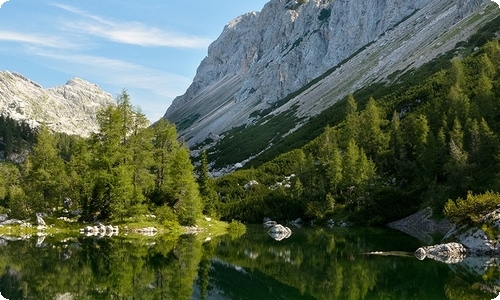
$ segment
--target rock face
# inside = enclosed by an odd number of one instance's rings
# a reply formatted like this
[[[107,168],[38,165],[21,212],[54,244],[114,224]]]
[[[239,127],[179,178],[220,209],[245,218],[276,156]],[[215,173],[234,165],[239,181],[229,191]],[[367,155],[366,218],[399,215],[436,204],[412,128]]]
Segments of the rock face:
[[[428,207],[416,213],[401,220],[389,223],[388,226],[403,232],[416,238],[421,241],[428,243],[431,243],[433,239],[432,235],[439,233],[443,235],[447,233],[452,228],[452,224],[446,220],[442,220],[437,222],[432,218],[433,214],[432,208]]]
[[[43,122],[54,131],[86,136],[97,130],[97,122],[96,115],[99,110],[110,105],[114,105],[113,97],[96,85],[78,78],[71,79],[63,86],[46,89],[20,74],[6,71],[0,73],[0,114],[8,116],[16,120],[25,121],[33,127],[37,127]]]
[[[181,133],[191,145],[220,134],[237,125],[252,123],[255,119],[249,114],[265,109],[323,75],[323,79],[288,100],[286,104],[271,108],[269,114],[276,114],[297,106],[296,116],[305,117],[316,115],[346,95],[369,83],[387,80],[387,76],[397,71],[417,67],[454,47],[458,41],[465,40],[486,22],[499,15],[498,6],[487,0],[407,0],[397,1],[375,0],[371,1],[289,0],[272,0],[259,12],[252,12],[239,17],[227,24],[219,38],[209,47],[208,56],[201,62],[193,82],[184,95],[177,97],[167,111],[164,118],[177,123]]]

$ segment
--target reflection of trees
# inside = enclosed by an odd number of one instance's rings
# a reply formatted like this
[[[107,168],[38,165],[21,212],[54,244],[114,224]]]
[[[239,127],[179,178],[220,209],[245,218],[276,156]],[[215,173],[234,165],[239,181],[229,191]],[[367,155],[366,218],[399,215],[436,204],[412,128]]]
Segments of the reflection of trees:
[[[242,239],[234,240],[225,239],[220,243],[216,253],[217,260],[233,266],[240,266],[252,275],[240,275],[233,271],[233,277],[239,276],[254,279],[261,274],[269,285],[276,280],[301,294],[301,298],[330,299],[469,299],[449,296],[443,287],[448,286],[448,280],[456,276],[447,265],[430,261],[419,261],[412,257],[376,256],[364,254],[373,250],[388,251],[397,249],[403,251],[417,248],[418,241],[408,236],[384,230],[376,230],[364,229],[360,231],[353,229],[344,230],[340,229],[329,230],[317,229],[305,233],[296,229],[291,238],[281,243],[277,243],[266,236],[264,231],[260,236],[256,235],[249,235]],[[212,284],[226,292],[232,287],[220,281]],[[225,278],[232,281],[237,284],[237,279]],[[469,292],[471,285],[462,292]],[[221,276],[221,270],[217,276]],[[274,287],[280,287],[276,283]],[[225,272],[231,269],[226,268]]]
[[[239,239],[233,239],[228,236],[204,244],[194,236],[162,237],[154,240],[100,239],[75,239],[64,242],[53,242],[49,236],[45,242],[46,247],[36,248],[34,240],[27,242],[12,242],[0,248],[0,290],[3,296],[9,299],[52,299],[65,294],[77,299],[189,299],[192,295],[197,298],[206,299],[222,291],[230,299],[260,299],[269,298],[272,292],[276,299],[490,299],[493,291],[487,287],[498,286],[499,268],[491,268],[483,274],[464,273],[460,268],[452,272],[447,265],[428,260],[422,261],[413,258],[403,257],[371,256],[364,253],[376,250],[385,251],[399,249],[405,244],[409,249],[416,249],[415,239],[402,235],[392,236],[388,231],[344,229],[312,229],[294,230],[294,234],[288,239],[279,243],[268,237],[264,228],[249,228],[248,234]],[[197,288],[193,293],[194,282]]]
[[[0,248],[2,259],[0,263],[0,287],[3,296],[9,299],[53,299],[60,295],[69,293],[75,299],[129,299],[189,299],[192,293],[192,287],[197,275],[197,268],[202,256],[201,242],[191,236],[168,240],[156,240],[154,245],[150,246],[137,242],[119,239],[83,239],[70,243],[56,243],[50,247],[34,249],[33,242],[22,242],[10,243],[5,247]]]
[[[362,254],[359,249],[367,248],[363,239],[341,235],[331,234],[321,230],[318,230],[311,234],[294,236],[301,243],[276,243],[268,238],[259,240],[251,239],[242,239],[234,241],[227,240],[221,243],[216,254],[219,258],[236,265],[242,266],[255,272],[261,272],[274,279],[296,289],[305,296],[320,299],[362,299],[375,287],[379,270],[373,266],[373,261],[368,257]],[[259,255],[255,259],[255,254]]]

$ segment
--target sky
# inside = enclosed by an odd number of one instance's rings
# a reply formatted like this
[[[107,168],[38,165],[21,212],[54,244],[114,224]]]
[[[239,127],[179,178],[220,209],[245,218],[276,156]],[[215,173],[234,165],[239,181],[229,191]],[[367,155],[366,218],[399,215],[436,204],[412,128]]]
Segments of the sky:
[[[197,67],[206,55],[209,44],[217,39],[226,24],[238,16],[251,11],[261,11],[267,0],[154,0],[142,1],[120,0],[0,0],[0,71],[18,72],[46,88],[64,85],[71,78],[78,77],[96,84],[114,97],[126,89],[133,103],[153,122],[161,118],[175,97],[184,94],[195,76]]]

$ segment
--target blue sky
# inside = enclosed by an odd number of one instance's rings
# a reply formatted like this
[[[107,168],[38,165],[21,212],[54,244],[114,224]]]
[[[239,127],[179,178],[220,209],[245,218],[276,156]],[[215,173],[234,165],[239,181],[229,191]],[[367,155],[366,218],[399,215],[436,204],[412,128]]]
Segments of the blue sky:
[[[145,1],[115,0],[87,0],[83,1],[45,0],[0,0],[0,70],[16,71],[47,88],[63,85],[71,78],[78,77],[97,84],[103,89],[115,96],[125,88],[132,98],[132,102],[142,110],[152,122],[162,117],[172,100],[183,93],[191,83],[200,62],[207,55],[207,46],[218,37],[227,23],[239,15],[252,11],[260,11],[268,0],[152,0]]]

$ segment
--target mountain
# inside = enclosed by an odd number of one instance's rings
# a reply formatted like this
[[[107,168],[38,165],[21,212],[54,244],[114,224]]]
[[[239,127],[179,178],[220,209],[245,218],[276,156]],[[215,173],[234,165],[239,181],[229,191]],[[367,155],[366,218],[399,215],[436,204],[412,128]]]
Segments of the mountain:
[[[207,57],[201,62],[193,82],[184,95],[177,97],[165,113],[164,118],[176,123],[180,133],[191,146],[226,135],[231,128],[264,123],[267,119],[284,113],[295,120],[295,124],[286,132],[274,133],[274,139],[286,135],[346,96],[367,85],[397,79],[396,75],[413,70],[455,47],[458,42],[466,40],[485,24],[499,15],[499,9],[493,2],[485,0],[445,0],[441,1],[419,0],[385,1],[279,0],[272,0],[259,12],[251,12],[237,18],[227,24],[219,38],[209,46]]]
[[[0,73],[0,114],[21,121],[27,121],[33,128],[45,122],[53,131],[86,136],[97,129],[96,115],[98,110],[114,103],[113,97],[94,84],[78,78],[71,79],[63,86],[45,89],[35,82],[18,73],[5,71]]]

